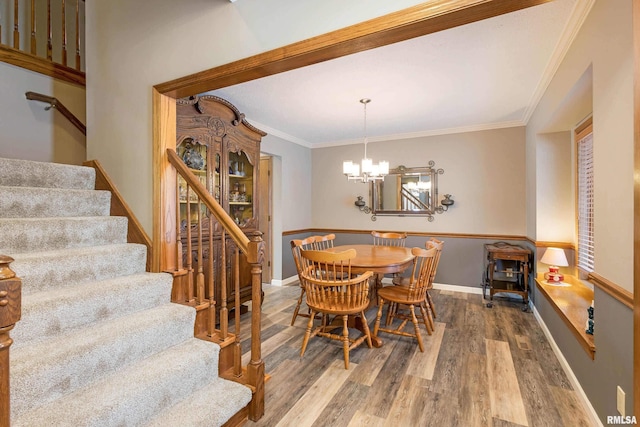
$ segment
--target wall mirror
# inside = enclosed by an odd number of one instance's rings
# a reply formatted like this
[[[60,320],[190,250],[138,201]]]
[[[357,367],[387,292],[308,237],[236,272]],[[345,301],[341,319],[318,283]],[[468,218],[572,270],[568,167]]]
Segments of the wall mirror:
[[[440,168],[436,169],[434,161],[429,161],[428,166],[410,168],[402,166],[390,170],[384,179],[373,181],[371,185],[371,204],[370,211],[375,222],[375,216],[384,215],[407,216],[426,216],[429,221],[433,221],[435,213],[443,213],[453,202],[448,194],[444,196],[444,200],[440,202],[438,191],[438,175],[443,174],[444,170]]]

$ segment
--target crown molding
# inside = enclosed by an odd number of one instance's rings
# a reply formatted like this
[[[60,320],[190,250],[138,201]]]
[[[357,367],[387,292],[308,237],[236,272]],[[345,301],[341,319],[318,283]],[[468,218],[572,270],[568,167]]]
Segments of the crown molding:
[[[405,139],[409,139],[434,136],[452,134],[472,132],[524,126],[527,124],[519,120],[458,127],[452,128],[447,128],[406,133],[385,135],[372,137],[368,137],[368,143],[375,142],[393,141]],[[301,138],[296,137],[258,122],[252,121],[253,124],[271,135],[276,136],[287,141],[312,149],[360,144],[364,143],[362,138],[336,141],[331,141],[316,143],[312,143]]]
[[[302,146],[308,148],[314,148],[313,144],[303,139],[289,134],[256,121],[252,120],[251,121],[254,125],[263,130],[269,135],[275,136],[279,138]]]

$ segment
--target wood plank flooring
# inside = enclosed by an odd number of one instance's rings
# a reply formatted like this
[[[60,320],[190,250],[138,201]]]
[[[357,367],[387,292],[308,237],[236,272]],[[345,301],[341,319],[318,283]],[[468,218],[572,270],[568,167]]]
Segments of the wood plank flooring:
[[[262,354],[270,380],[266,383],[265,416],[256,423],[249,421],[246,426],[367,426],[412,426],[501,426],[591,426],[590,420],[532,313],[521,312],[522,303],[496,299],[493,308],[485,308],[481,295],[432,290],[437,312],[434,334],[430,336],[423,330],[425,352],[421,353],[414,339],[381,333],[383,347],[370,349],[364,344],[350,352],[350,370],[344,370],[342,347],[340,342],[317,337],[311,338],[304,357],[299,356],[307,318],[298,317],[294,326],[290,326],[291,316],[300,292],[298,284],[280,287],[265,285],[262,328]],[[376,313],[375,307],[367,312],[367,319],[372,331]],[[243,329],[247,330],[250,320],[250,312],[242,316]],[[250,343],[247,339],[242,344],[245,353],[250,349]]]

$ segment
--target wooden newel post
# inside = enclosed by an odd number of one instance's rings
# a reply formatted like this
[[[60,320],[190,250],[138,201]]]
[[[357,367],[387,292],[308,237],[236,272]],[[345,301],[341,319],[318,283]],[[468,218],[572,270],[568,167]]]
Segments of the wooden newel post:
[[[21,281],[9,267],[10,263],[14,261],[11,257],[4,255],[0,255],[0,427],[10,427],[10,391],[9,360],[9,349],[13,341],[12,340],[9,333],[20,319],[21,315]]]
[[[247,259],[251,266],[252,288],[252,309],[251,332],[251,360],[247,368],[247,375],[248,383],[255,388],[253,398],[249,406],[249,419],[253,421],[259,420],[264,414],[264,362],[261,358],[261,326],[262,280],[262,265],[264,261],[264,243],[262,239],[262,232],[256,231],[251,234],[248,248]]]

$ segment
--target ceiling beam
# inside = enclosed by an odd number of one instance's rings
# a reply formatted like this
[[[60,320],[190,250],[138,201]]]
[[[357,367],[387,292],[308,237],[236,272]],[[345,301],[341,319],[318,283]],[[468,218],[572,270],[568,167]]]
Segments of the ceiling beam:
[[[154,87],[159,93],[175,98],[181,98],[241,83],[371,49],[425,35],[504,14],[548,2],[553,0],[434,0],[377,18],[233,62],[157,85]]]

